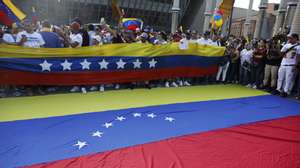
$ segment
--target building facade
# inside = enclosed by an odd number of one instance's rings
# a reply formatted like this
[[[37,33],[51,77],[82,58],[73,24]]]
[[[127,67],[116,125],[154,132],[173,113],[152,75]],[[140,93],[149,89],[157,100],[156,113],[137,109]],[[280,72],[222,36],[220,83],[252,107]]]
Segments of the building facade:
[[[111,2],[111,0],[12,0],[16,5],[30,17],[32,16],[32,7],[34,7],[36,12],[35,14],[40,21],[46,19],[55,24],[66,24],[70,23],[73,18],[79,17],[83,23],[98,23],[103,16],[109,24],[113,24]],[[142,19],[144,21],[144,25],[148,25],[156,29],[165,30],[169,31],[171,27],[171,12],[173,0],[118,0],[120,8],[124,10],[125,17],[133,17]],[[187,12],[187,10],[191,10],[194,1],[188,0],[180,0],[180,5],[179,22],[181,25],[181,22]],[[196,6],[201,8],[202,4],[197,1],[198,5]],[[188,19],[193,20],[192,17]],[[188,21],[187,24],[191,24]]]
[[[276,18],[276,14],[279,8],[279,4],[271,3],[269,3],[267,8],[266,11],[267,11],[264,23],[262,26],[262,38],[267,39],[272,37],[272,31],[274,27]],[[247,10],[249,9],[238,8],[234,8],[233,13],[233,17],[231,29],[231,35],[233,35],[237,37],[239,37],[243,36],[244,32],[244,27],[246,18]],[[258,11],[253,10],[251,11],[250,20],[250,28],[248,34],[250,38],[253,38],[254,36],[256,24],[258,17]]]

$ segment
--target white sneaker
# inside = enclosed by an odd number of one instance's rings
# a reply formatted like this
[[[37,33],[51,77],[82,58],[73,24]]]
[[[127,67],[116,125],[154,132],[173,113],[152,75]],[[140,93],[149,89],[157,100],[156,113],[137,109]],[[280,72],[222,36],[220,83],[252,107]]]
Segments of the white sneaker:
[[[120,89],[120,85],[118,84],[116,84],[115,87],[116,90]]]
[[[93,86],[88,90],[92,91],[96,91],[98,88],[95,86]]]
[[[255,85],[254,84],[252,88],[254,89],[257,89],[257,86]]]
[[[248,88],[252,88],[252,86],[253,85],[249,84],[245,86]]]
[[[172,85],[173,87],[177,87],[179,86],[175,83],[177,82],[172,82],[171,86]]]
[[[104,86],[102,85],[101,85],[99,90],[100,92],[104,92],[105,90]]]
[[[185,81],[184,84],[186,86],[191,86],[191,84],[187,81]]]
[[[74,86],[70,91],[71,92],[77,92],[81,89],[77,86]]]
[[[169,82],[166,82],[165,85],[166,88],[169,88],[170,87]]]
[[[179,86],[183,86],[183,81],[181,79],[179,82]]]
[[[85,87],[82,87],[81,90],[82,93],[85,94],[87,93],[87,91]]]

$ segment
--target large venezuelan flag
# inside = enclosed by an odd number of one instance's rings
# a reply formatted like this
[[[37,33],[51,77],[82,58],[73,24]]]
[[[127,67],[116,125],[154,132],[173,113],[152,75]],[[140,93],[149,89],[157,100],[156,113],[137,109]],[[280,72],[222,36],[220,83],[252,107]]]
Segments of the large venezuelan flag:
[[[162,88],[150,90],[127,90],[106,92],[102,94],[96,93],[90,93],[86,95],[77,94],[55,95],[36,97],[0,99],[1,114],[0,121],[0,167],[6,168],[17,167],[40,168],[89,168],[93,167],[102,168],[238,168],[299,168],[300,144],[300,103],[267,94],[263,92],[235,85],[217,85],[180,88]]]
[[[0,0],[0,23],[1,23],[5,25],[11,25],[13,23],[17,23],[24,19],[26,16],[23,12],[18,9],[11,1],[12,0]]]
[[[0,84],[25,85],[76,85],[110,83],[121,83],[163,79],[175,77],[198,77],[203,75],[216,74],[219,62],[223,59],[224,47],[217,47],[203,46],[195,44],[190,44],[188,50],[180,50],[177,43],[158,46],[149,44],[113,44],[94,47],[51,49],[42,48],[38,49],[34,48],[25,48],[10,46],[0,46]]]

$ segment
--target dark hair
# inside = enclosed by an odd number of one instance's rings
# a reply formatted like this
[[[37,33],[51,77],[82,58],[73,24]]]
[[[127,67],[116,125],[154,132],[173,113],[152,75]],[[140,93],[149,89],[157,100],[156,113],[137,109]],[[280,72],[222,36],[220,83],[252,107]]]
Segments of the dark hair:
[[[292,37],[298,41],[299,39],[299,35],[295,33],[292,33],[291,36]]]
[[[81,26],[82,25],[82,21],[77,17],[73,19],[72,22],[76,22]]]
[[[49,21],[48,20],[44,20],[42,23],[42,27],[51,28],[51,25]]]
[[[89,24],[88,26],[88,30],[91,31],[95,30],[95,26],[93,24]]]

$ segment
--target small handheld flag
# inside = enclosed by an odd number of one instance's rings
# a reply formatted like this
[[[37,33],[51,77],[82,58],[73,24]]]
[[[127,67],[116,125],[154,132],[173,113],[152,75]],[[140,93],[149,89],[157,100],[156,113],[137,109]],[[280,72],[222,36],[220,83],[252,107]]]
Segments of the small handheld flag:
[[[143,25],[143,21],[141,19],[133,18],[124,18],[123,17],[122,22],[123,27],[129,30],[136,30],[138,28],[142,29]]]

